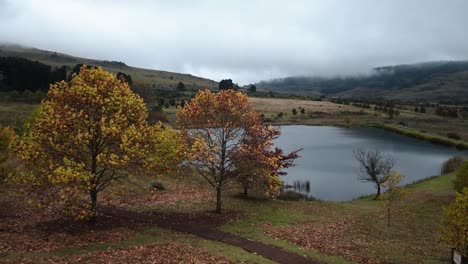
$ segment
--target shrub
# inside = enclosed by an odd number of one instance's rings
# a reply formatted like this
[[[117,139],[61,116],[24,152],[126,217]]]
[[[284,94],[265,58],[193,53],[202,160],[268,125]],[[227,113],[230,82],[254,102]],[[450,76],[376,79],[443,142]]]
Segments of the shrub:
[[[301,201],[299,200],[313,201],[317,200],[316,198],[307,196],[307,195],[293,191],[283,191],[285,192],[281,192],[277,198],[280,200],[289,201]]]
[[[459,140],[461,139],[460,135],[457,135],[459,134],[453,132],[449,132],[448,134],[447,132],[447,137],[452,139]]]
[[[463,188],[468,187],[468,161],[465,161],[460,167],[457,172],[455,180],[453,181],[454,187],[454,189],[458,192],[462,192]]]
[[[453,172],[457,170],[463,163],[464,162],[464,158],[461,156],[453,156],[444,162],[441,167],[441,175]]]
[[[150,190],[158,190],[162,191],[166,189],[165,186],[166,185],[162,182],[157,180],[151,180],[150,183]]]

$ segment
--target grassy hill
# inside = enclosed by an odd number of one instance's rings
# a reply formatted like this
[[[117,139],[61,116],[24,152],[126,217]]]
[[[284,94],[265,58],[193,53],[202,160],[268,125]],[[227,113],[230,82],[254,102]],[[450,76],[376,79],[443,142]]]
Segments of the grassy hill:
[[[419,64],[388,66],[374,69],[372,75],[330,78],[312,77],[291,77],[257,83],[257,87],[274,91],[281,92],[314,95],[321,95],[354,98],[375,98],[380,97],[390,99],[395,99],[405,101],[428,101],[449,102],[466,103],[468,96],[468,61],[444,61],[440,62],[431,62]]]
[[[217,88],[218,84],[215,81],[191,75],[164,71],[146,69],[128,66],[122,62],[90,59],[77,57],[65,54],[44,50],[14,45],[0,44],[0,57],[19,57],[40,62],[55,67],[66,66],[70,73],[74,66],[78,64],[83,64],[96,66],[100,66],[109,71],[114,73],[123,72],[131,75],[134,81],[141,82],[156,88],[169,87],[175,88],[179,82],[183,82],[188,89],[196,89],[207,88],[212,89]]]

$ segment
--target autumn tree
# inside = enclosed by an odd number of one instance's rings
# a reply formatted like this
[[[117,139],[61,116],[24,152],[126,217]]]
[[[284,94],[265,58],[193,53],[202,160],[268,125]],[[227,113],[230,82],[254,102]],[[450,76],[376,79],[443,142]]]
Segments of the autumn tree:
[[[273,140],[279,135],[279,131],[275,128],[263,125],[261,118],[251,107],[245,94],[231,90],[222,90],[216,94],[206,90],[198,93],[195,98],[183,108],[179,108],[177,115],[177,123],[189,147],[188,162],[216,191],[216,212],[221,212],[222,206],[222,191],[232,183],[240,181],[245,175],[250,175],[260,184],[265,193],[271,194],[276,192],[280,186],[278,179],[280,175],[283,154],[273,149]]]
[[[9,160],[10,159],[12,150],[11,149],[11,144],[16,138],[17,137],[15,133],[12,129],[8,127],[4,127],[0,126],[0,184],[4,182],[4,181],[7,177],[7,175],[11,170],[12,168],[10,164],[8,164]]]
[[[16,179],[31,186],[36,193],[41,194],[39,204],[57,202],[63,209],[79,218],[95,217],[98,198],[98,194],[112,184],[130,180],[134,176],[139,176],[146,172],[163,173],[177,166],[181,151],[178,134],[169,127],[164,127],[159,123],[153,126],[147,125],[147,111],[142,99],[132,91],[124,79],[118,79],[115,75],[105,71],[101,68],[91,68],[83,66],[78,74],[74,74],[69,82],[62,82],[51,85],[47,100],[43,101],[39,112],[28,134],[20,140],[17,151],[19,159],[26,171]]]
[[[124,78],[122,79],[126,82],[127,82],[130,87],[134,86],[133,85],[133,81],[132,78],[130,74],[127,74],[122,72],[118,72],[116,75],[118,79]]]
[[[280,177],[288,174],[283,170],[279,170],[278,167],[283,169],[294,166],[294,160],[299,157],[298,153],[300,149],[287,154],[283,154],[283,150],[278,148],[272,148],[273,141],[279,137],[280,133],[279,129],[265,127],[264,133],[258,133],[255,135],[250,135],[246,138],[244,151],[240,152],[234,157],[233,162],[236,168],[237,178],[243,189],[243,194],[248,196],[249,190],[253,190],[258,194],[268,197],[272,197],[278,194],[277,192],[282,184]],[[276,157],[276,163],[272,163],[270,159]]]
[[[456,173],[455,179],[453,180],[454,188],[457,192],[462,192],[463,189],[468,187],[468,161],[465,161],[458,169]]]
[[[385,201],[385,206],[387,210],[387,226],[390,227],[392,209],[395,207],[395,204],[405,193],[404,189],[400,186],[398,186],[398,185],[404,177],[405,176],[395,171],[391,171],[388,176],[387,181],[386,181],[381,185],[385,188],[387,188],[385,195],[386,196],[381,198]]]
[[[378,199],[381,193],[381,185],[386,182],[389,178],[391,169],[392,169],[396,162],[395,159],[389,156],[382,153],[378,150],[370,151],[365,151],[360,149],[358,150],[354,150],[353,153],[354,158],[358,161],[359,165],[360,175],[360,180],[364,182],[371,182],[376,185],[377,193],[374,199]]]
[[[441,232],[442,230],[442,240],[447,243],[455,247],[458,252],[468,258],[468,187],[465,187],[462,192],[457,193],[456,200],[449,205],[445,210],[444,215],[442,219]]]

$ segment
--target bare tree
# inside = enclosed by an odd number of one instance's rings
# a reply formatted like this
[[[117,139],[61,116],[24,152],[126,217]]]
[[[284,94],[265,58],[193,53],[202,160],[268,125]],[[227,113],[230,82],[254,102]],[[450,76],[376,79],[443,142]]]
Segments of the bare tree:
[[[389,178],[390,172],[396,162],[394,158],[383,153],[378,150],[370,151],[365,151],[361,149],[353,151],[354,158],[359,162],[360,168],[360,180],[364,182],[372,182],[376,184],[377,192],[375,199],[378,199],[381,193],[381,185],[386,182]]]

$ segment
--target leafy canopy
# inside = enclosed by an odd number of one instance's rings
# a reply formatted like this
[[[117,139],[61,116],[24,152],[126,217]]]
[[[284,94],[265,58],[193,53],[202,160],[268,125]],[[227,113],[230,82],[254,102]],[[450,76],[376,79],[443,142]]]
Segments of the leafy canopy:
[[[79,217],[94,216],[96,207],[97,194],[113,183],[122,181],[149,171],[156,171],[163,173],[177,166],[181,151],[178,134],[169,127],[163,127],[160,123],[150,127],[147,122],[147,111],[142,99],[131,91],[124,79],[118,79],[115,75],[105,71],[101,68],[91,68],[83,66],[78,74],[74,74],[70,82],[62,82],[51,85],[47,100],[43,101],[41,108],[29,132],[20,142],[17,150],[19,159],[26,169],[21,175],[19,180],[30,184],[35,191],[42,194],[42,201],[47,203],[58,200],[60,205]]]
[[[17,137],[16,133],[9,127],[4,127],[0,126],[0,185],[6,179],[8,174],[12,171],[12,167],[9,163],[9,158],[10,160],[12,149],[11,151],[12,142],[15,142]]]
[[[282,152],[273,150],[273,140],[279,135],[279,131],[275,128],[263,125],[261,118],[251,107],[245,94],[230,89],[222,90],[218,93],[213,93],[208,90],[199,92],[195,98],[183,108],[179,108],[177,115],[177,123],[189,147],[187,156],[189,164],[217,191],[217,212],[221,211],[221,197],[222,190],[233,182],[238,182],[246,179],[246,175],[259,184],[266,195],[276,193],[280,186],[279,177],[283,159]]]
[[[468,187],[468,161],[465,161],[458,169],[456,175],[456,176],[453,182],[454,186],[454,189],[458,192],[462,192],[463,189],[467,187]]]
[[[445,210],[444,215],[442,219],[442,240],[451,245],[455,247],[458,252],[465,256],[468,256],[468,187],[465,187],[461,192],[457,193],[456,200],[449,205]]]

